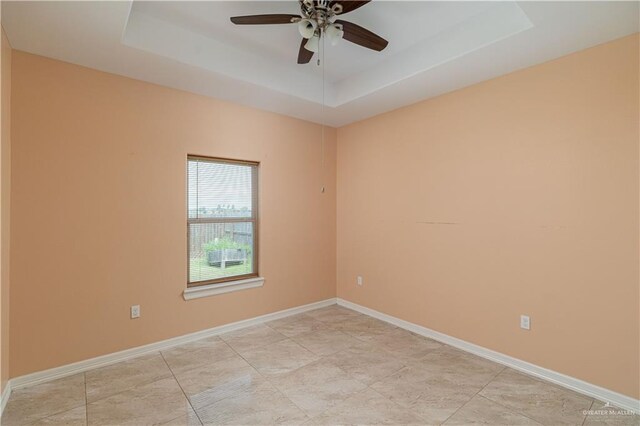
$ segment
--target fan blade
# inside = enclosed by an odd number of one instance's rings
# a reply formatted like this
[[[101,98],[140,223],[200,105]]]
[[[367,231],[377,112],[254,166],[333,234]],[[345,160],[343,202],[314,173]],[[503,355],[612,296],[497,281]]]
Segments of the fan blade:
[[[314,56],[314,52],[307,50],[304,46],[307,41],[308,40],[303,38],[301,43],[300,45],[297,63],[300,64],[304,64],[309,63],[313,56]]]
[[[231,22],[237,25],[252,25],[275,24],[287,24],[295,22],[293,19],[300,20],[300,15],[284,14],[269,14],[267,15],[255,15],[232,17],[230,18]]]
[[[342,25],[344,33],[343,38],[351,42],[370,49],[378,51],[382,51],[388,45],[388,41],[368,30],[353,23],[341,20],[336,20],[335,23]]]
[[[350,0],[334,1],[336,0],[332,1],[331,1],[329,6],[330,8],[333,4],[338,3],[342,6],[342,10],[341,14],[344,14],[350,12],[359,8],[365,5],[371,1],[371,0],[358,1]]]

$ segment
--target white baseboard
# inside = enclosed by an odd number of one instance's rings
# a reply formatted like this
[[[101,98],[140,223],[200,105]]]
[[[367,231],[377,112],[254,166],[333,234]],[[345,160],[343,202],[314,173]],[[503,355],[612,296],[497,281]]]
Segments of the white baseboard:
[[[208,337],[278,319],[335,304],[337,299],[333,298],[296,307],[228,324],[223,325],[177,337],[97,357],[13,378],[7,384],[9,391],[50,381],[119,362],[150,353]],[[6,402],[3,395],[2,404]]]
[[[640,414],[640,400],[607,389],[530,363],[480,346],[430,329],[377,311],[337,297],[337,304],[389,323],[412,332],[432,339],[501,364],[536,377],[614,405],[623,409],[632,411]]]
[[[327,306],[337,304],[392,324],[415,333],[438,341],[545,380],[612,404],[621,408],[640,413],[640,401],[613,391],[586,382],[468,342],[427,328],[339,298],[333,298],[252,318],[141,346],[38,372],[17,377],[8,381],[0,398],[0,416],[13,390],[50,381],[115,363],[204,338],[282,318]]]
[[[9,381],[8,380],[4,388],[0,397],[0,417],[5,407],[10,397],[12,389],[11,386],[11,382]]]

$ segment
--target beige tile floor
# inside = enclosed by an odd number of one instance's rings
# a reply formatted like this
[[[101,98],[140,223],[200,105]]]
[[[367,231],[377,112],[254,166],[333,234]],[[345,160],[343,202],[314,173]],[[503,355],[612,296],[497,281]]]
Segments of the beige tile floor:
[[[318,425],[348,424],[425,425],[461,425],[484,424],[511,425],[640,425],[640,416],[632,416],[591,398],[534,378],[336,305],[206,339],[40,385],[14,391],[1,418],[2,425],[146,425],[151,424],[182,425],[225,424],[248,425],[293,424]]]

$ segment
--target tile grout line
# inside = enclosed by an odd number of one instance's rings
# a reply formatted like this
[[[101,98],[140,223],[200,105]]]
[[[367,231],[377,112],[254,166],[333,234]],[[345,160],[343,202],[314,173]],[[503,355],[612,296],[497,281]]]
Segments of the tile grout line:
[[[78,405],[66,409],[61,411],[57,411],[53,413],[51,413],[33,420],[34,421],[29,424],[35,424],[35,423],[49,418],[70,411],[74,410],[83,406],[84,405]],[[86,407],[86,393],[85,396],[85,402],[84,406]],[[0,424],[2,424],[2,420],[0,417]],[[6,409],[5,408],[5,412],[1,413],[4,415],[6,411]],[[85,384],[85,390],[86,388],[86,382]],[[16,394],[12,394],[13,397]],[[77,373],[80,374],[85,374],[83,373]],[[10,401],[7,401],[7,405],[8,403]]]
[[[88,413],[88,406],[87,387],[87,381],[86,372],[83,372],[84,386],[85,406],[85,418],[86,426],[89,426]]]
[[[371,387],[373,385],[403,370],[408,367],[405,363],[405,359],[400,359],[399,362],[403,365],[399,369],[384,376],[379,378],[370,384],[363,383],[353,377],[353,379],[364,385],[365,388],[351,395],[348,399],[356,395],[366,391],[372,391],[384,399],[405,411],[407,408]],[[345,330],[333,327],[329,323],[316,318],[313,318],[327,325],[330,329],[339,331],[355,339],[361,343],[368,345],[372,345],[374,343],[352,334]],[[396,354],[391,353],[384,348],[376,348],[381,352],[394,358],[398,358]],[[372,318],[367,315],[358,313],[358,317],[363,317]],[[339,366],[336,366],[348,375],[350,375]],[[392,325],[393,326],[392,330],[399,329],[399,327]],[[423,417],[416,414],[417,417],[422,418]],[[344,401],[341,403],[335,406],[340,406]],[[346,348],[342,350],[347,350],[351,348]],[[338,351],[335,354],[343,351]],[[345,308],[351,311],[351,309]],[[373,318],[375,320],[380,321],[374,318]],[[328,408],[325,412],[329,410]]]
[[[386,378],[403,370],[408,367],[405,363],[405,360],[399,360],[402,365],[399,369],[384,376],[379,378],[370,384],[364,383],[352,377],[352,379],[364,385],[365,388],[355,393],[354,395],[368,390],[373,391],[381,397],[389,401],[401,409],[406,409],[406,408],[371,387],[373,384],[377,383]],[[373,345],[373,343],[358,336],[352,334],[345,330],[335,327],[330,323],[314,317],[304,314],[326,325],[329,329],[338,331],[346,335],[355,339],[359,342],[368,345]],[[387,355],[397,358],[397,355],[390,352],[383,348],[378,348],[378,350]],[[378,320],[367,315],[345,308],[357,314],[355,318],[363,317]],[[340,369],[350,376],[346,371],[339,366],[335,366]],[[392,325],[392,330],[398,329],[399,327]],[[349,347],[335,353],[334,354],[350,349]],[[340,403],[335,406],[341,405]]]
[[[404,370],[410,367],[406,365],[403,365],[402,367],[395,371],[384,376],[379,378],[367,386],[373,390],[376,390],[373,388],[370,387],[376,384],[379,383],[395,374],[399,373]]]
[[[325,358],[334,354],[353,347],[354,346],[349,346],[324,355],[316,353],[304,344],[295,339],[303,336],[317,333],[319,331],[311,331],[307,333],[301,333],[295,336],[290,337],[291,340],[313,354],[319,357],[319,360]],[[353,337],[345,333],[340,330],[330,330],[335,331],[344,335],[348,337]]]
[[[381,382],[386,379],[410,367],[404,364],[405,360],[403,359],[399,361],[403,363],[403,365],[401,368],[389,374],[382,377],[368,385],[366,388],[374,392],[375,392],[383,398],[389,401],[404,410],[410,410],[410,408],[403,406],[399,402],[395,401],[386,395],[371,387],[374,385]],[[426,418],[419,414],[412,411],[409,412],[413,413],[417,417],[427,421]],[[381,351],[387,354],[392,355],[390,352],[386,352],[383,348]]]
[[[581,424],[583,426],[584,426],[589,415],[588,413],[586,414]],[[593,401],[591,405],[590,405],[588,410],[593,410],[594,405],[596,401],[596,399],[593,399]]]
[[[38,422],[45,420],[54,416],[68,412],[74,410],[83,406],[84,405],[77,405],[79,406],[72,407],[65,410],[49,414],[43,417],[39,417],[39,418],[33,420],[33,422],[29,423],[29,425],[33,425],[37,423]]]
[[[79,406],[72,407],[65,410],[52,413],[40,418],[36,419],[29,424],[36,424],[36,423],[47,419],[54,416],[74,410],[78,408],[82,407],[82,405],[77,405]],[[87,407],[86,384],[86,377],[84,373],[80,373],[84,375],[83,376],[84,398],[85,402],[84,404],[85,410],[85,417],[86,425],[88,426],[88,412]],[[1,425],[1,418],[0,423]]]
[[[85,400],[87,406],[95,403],[132,390],[141,386],[149,385],[165,379],[170,376],[155,378],[149,381],[143,381],[134,385],[130,386],[115,393],[104,396],[96,399],[91,402],[91,404],[88,403],[88,394],[86,394],[86,373],[97,371],[101,369],[117,365],[122,363],[126,363],[135,360],[141,360],[142,358],[154,355],[154,351],[138,357],[112,364],[106,366],[93,369],[77,374],[83,374],[85,378]],[[156,351],[161,357],[162,355],[160,351]]]
[[[285,374],[290,374],[304,367],[316,362],[323,360],[329,356],[349,349],[350,347],[333,353],[328,355],[322,356],[317,354],[306,347],[303,344],[296,341],[291,337],[285,336],[286,338],[299,345],[313,354],[319,357],[318,359],[310,363],[297,368]],[[314,320],[327,326],[329,330],[337,331],[342,333],[359,341],[365,343],[369,343],[363,341],[352,335],[340,329],[334,327],[330,324],[317,318],[311,316],[306,313],[302,313],[305,315]],[[272,384],[282,395],[290,401],[304,413],[310,420],[323,414],[327,411],[334,407],[330,407],[321,413],[319,413],[314,416],[309,415],[307,411],[297,405],[294,401],[289,398],[276,386]],[[364,391],[370,389],[370,386],[365,383],[363,383],[350,375],[343,369],[339,366],[331,362],[331,364],[342,371],[353,380],[365,386],[363,389],[353,394],[355,395]],[[267,381],[271,382],[268,377],[263,375]],[[271,327],[266,323],[264,324],[276,331],[276,330]],[[358,313],[358,316],[364,316],[364,315]],[[383,394],[381,396],[386,398]],[[249,361],[247,361],[252,367]],[[308,333],[315,332],[312,331]],[[299,334],[303,335],[304,333]],[[339,406],[340,404],[335,405]]]
[[[287,374],[291,374],[300,369],[317,362],[323,361],[328,362],[337,368],[352,380],[353,380],[365,387],[347,398],[360,393],[369,389],[369,385],[366,384],[353,377],[344,369],[327,359],[330,356],[351,348],[354,346],[350,346],[341,350],[325,355],[319,355],[299,342],[298,342],[293,338],[308,334],[316,333],[318,330],[313,330],[306,333],[301,333],[295,336],[285,336],[290,340],[299,345],[319,358],[312,362],[304,365],[286,373]],[[302,411],[308,417],[308,421],[320,416],[336,406],[342,405],[341,403],[337,404],[333,407],[329,407],[322,412],[312,416],[306,410],[299,406],[292,400],[285,395],[277,386],[273,385],[280,393]],[[303,313],[302,315],[304,315],[328,327],[327,330],[336,331],[361,342],[364,342],[344,331],[333,327],[329,324],[323,321]],[[271,383],[268,377],[264,378]],[[278,331],[267,325],[275,331]]]
[[[501,403],[491,399],[488,397],[484,395],[477,394],[478,397],[482,398],[491,403],[493,403],[502,407],[511,413],[519,415],[528,419],[540,425],[544,425],[541,422],[533,418],[526,414],[509,407],[508,407]]]
[[[486,384],[480,392],[490,384],[496,380],[497,376],[502,373],[508,369],[512,370],[529,378],[546,385],[558,386],[552,383],[549,383],[543,380],[518,371],[511,368],[505,365],[498,375],[497,374],[487,385]],[[480,395],[482,397],[507,409],[528,418],[533,421],[540,423],[541,422],[532,418],[527,414],[512,408],[510,408],[499,402],[494,400],[488,396]],[[573,392],[583,397],[588,398],[592,400],[591,404],[589,404],[589,408],[591,408],[596,399],[587,395],[574,391]],[[581,423],[582,426],[586,420],[586,414]],[[566,389],[559,387],[560,390],[566,391]]]
[[[499,376],[506,368],[505,366],[501,366],[503,367],[480,389],[473,395],[461,406],[453,413],[444,420],[441,424],[445,423],[456,414],[466,405],[476,396],[481,392]]]
[[[102,368],[109,367],[120,363],[116,363],[103,367],[101,367],[81,373],[84,377],[85,393],[85,406],[87,410],[86,416],[87,418],[87,426],[88,426],[88,405],[96,403],[123,393],[128,392],[142,386],[150,385],[155,383],[169,378],[171,376],[160,377],[147,382],[138,383],[138,384],[131,386],[116,393],[112,394],[99,398],[95,400],[90,404],[88,403],[88,399],[86,377],[86,373],[88,372],[100,370]],[[180,387],[181,387],[174,374],[163,355],[161,351],[156,351],[158,355],[162,358],[169,371]],[[152,355],[155,353],[150,353],[139,357],[131,359],[134,360],[139,360],[144,357]],[[121,363],[125,363],[132,360],[125,360]],[[74,407],[74,409],[80,407]],[[55,413],[54,415],[59,413]],[[175,419],[171,419],[170,421]]]
[[[230,344],[221,337],[227,333],[223,333],[217,336],[221,342],[231,349],[235,354],[246,362],[249,366],[255,370],[257,374],[265,380],[288,401],[289,401],[306,416],[306,411],[299,407],[289,398],[280,391],[276,386],[272,384],[268,377],[262,373]],[[258,324],[263,325],[284,337],[283,339],[262,345],[257,346],[256,349],[262,348],[274,344],[287,340],[294,341],[266,324],[268,323]],[[219,400],[202,406],[200,409],[205,408],[224,400],[234,397],[236,395],[229,395]],[[200,418],[200,416],[194,407],[192,406],[193,409],[201,423],[204,424]]]
[[[373,382],[366,386],[370,388],[373,385],[380,382],[385,379],[409,367],[409,363],[407,359],[401,358],[397,355],[388,350],[384,347],[376,347],[379,345],[374,342],[372,342],[357,336],[351,334],[346,330],[345,333],[363,343],[367,345],[374,346],[376,350],[382,353],[390,356],[397,361],[403,365],[400,368],[388,374],[378,378]],[[425,356],[432,352],[440,348],[436,348],[429,351]],[[399,329],[399,327],[392,325],[393,327],[391,330]],[[366,314],[360,314],[367,317],[369,317]],[[381,321],[374,318],[374,320]],[[383,334],[388,332],[384,331]],[[372,387],[371,389],[375,391]]]
[[[301,411],[304,415],[308,417],[306,411],[300,407],[293,401],[289,398],[276,386],[272,383],[267,376],[259,371],[258,368],[251,363],[234,348],[230,345],[228,345],[231,349],[249,365],[265,380],[285,398]],[[276,330],[270,326],[266,323],[262,324],[267,327],[273,331],[285,337],[284,339],[268,344],[257,347],[259,348],[266,347],[266,346],[284,341],[285,340],[289,340],[295,343],[292,339]],[[296,369],[291,371],[298,370]]]
[[[226,345],[233,353],[241,358],[255,370],[258,374],[262,376],[259,371],[245,360],[234,348],[225,341],[218,336],[216,336],[222,344]],[[228,395],[216,401],[203,405],[200,409],[206,408],[223,400],[233,397],[235,395]],[[192,408],[199,420],[204,425],[196,409],[192,405]],[[227,360],[233,358],[233,354],[232,356],[222,358],[217,361]],[[186,372],[194,370],[200,367],[196,366],[184,371]],[[181,386],[179,382],[176,377],[176,381],[178,381],[179,386]],[[173,372],[169,366],[170,370]],[[166,359],[165,362],[166,364]]]
[[[281,333],[269,326],[265,323],[260,323],[262,324],[257,324],[249,327],[245,329],[236,330],[226,333],[222,333],[216,336],[226,344],[239,355],[241,355],[233,347],[228,341],[223,338],[224,334],[233,333],[237,331],[243,331],[247,330],[251,328],[265,326],[271,330],[281,335],[283,339],[277,341],[261,344],[252,348],[253,349],[257,349],[280,342],[290,338]]]
[[[250,366],[265,380],[284,398],[293,404],[297,408],[307,417],[308,417],[307,421],[311,419],[307,414],[305,410],[300,407],[293,401],[289,398],[276,386],[272,383],[267,376],[262,373],[250,362],[240,354],[237,350],[227,343],[228,346],[241,358]],[[269,326],[266,322],[264,325],[286,338],[270,344],[278,343],[286,340],[291,340],[293,343],[293,340]],[[222,400],[235,396],[231,395],[222,399]],[[260,348],[268,346],[269,344],[258,347]],[[296,369],[291,371],[296,371]]]
[[[199,415],[193,406],[189,398],[175,375],[175,374],[166,360],[162,351],[159,351],[160,355],[162,358],[165,364],[171,373],[177,385],[178,385],[192,410],[198,419],[201,425],[204,425]],[[168,422],[169,422],[179,418],[181,416],[177,416],[176,418],[168,420]]]

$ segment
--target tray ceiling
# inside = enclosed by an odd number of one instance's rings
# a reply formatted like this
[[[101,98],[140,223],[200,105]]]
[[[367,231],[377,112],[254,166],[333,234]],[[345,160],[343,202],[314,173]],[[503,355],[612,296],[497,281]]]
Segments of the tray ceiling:
[[[375,52],[344,41],[335,46],[326,45],[323,66],[318,66],[315,59],[305,65],[295,64],[300,38],[295,25],[236,26],[229,22],[229,16],[269,13],[298,13],[296,1],[126,2],[3,2],[2,22],[13,48],[98,69],[334,126],[339,126],[548,60],[638,31],[638,2],[403,2],[374,0],[368,5],[348,14],[343,18],[372,30],[390,41],[389,46],[383,52]]]

